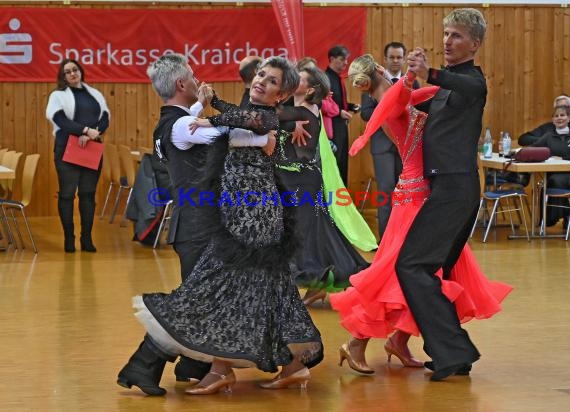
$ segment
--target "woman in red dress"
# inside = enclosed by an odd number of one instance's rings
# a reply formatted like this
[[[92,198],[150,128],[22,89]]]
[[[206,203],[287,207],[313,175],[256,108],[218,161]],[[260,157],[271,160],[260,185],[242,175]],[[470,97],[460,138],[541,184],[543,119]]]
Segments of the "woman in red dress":
[[[352,338],[340,348],[341,365],[345,358],[352,369],[365,374],[375,373],[365,361],[365,349],[370,338],[389,338],[384,346],[389,360],[392,355],[398,357],[405,367],[423,367],[424,363],[414,358],[407,345],[410,335],[419,336],[419,331],[412,314],[408,307],[395,272],[395,263],[406,235],[417,213],[430,193],[429,181],[423,177],[423,161],[422,136],[427,114],[413,107],[432,98],[439,88],[434,86],[412,90],[413,73],[406,73],[394,86],[384,74],[384,68],[377,64],[372,55],[363,55],[354,60],[349,69],[349,77],[356,88],[368,92],[380,102],[370,120],[363,135],[356,140],[349,151],[352,156],[364,147],[374,132],[382,126],[397,147],[403,162],[403,170],[392,196],[393,208],[386,230],[373,261],[369,267],[350,277],[351,287],[340,293],[329,296],[332,307],[339,312],[342,326],[351,333]],[[509,285],[488,280],[479,267],[469,247],[465,247],[449,279],[443,279],[441,269],[436,275],[441,278],[443,292],[456,307],[459,318],[462,323],[474,318],[482,319],[490,317],[501,310],[500,303],[513,288]]]

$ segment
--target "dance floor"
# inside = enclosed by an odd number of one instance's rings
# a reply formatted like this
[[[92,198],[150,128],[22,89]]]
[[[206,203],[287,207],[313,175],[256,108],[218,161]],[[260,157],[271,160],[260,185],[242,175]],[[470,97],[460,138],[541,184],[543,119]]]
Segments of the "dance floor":
[[[135,349],[143,336],[143,329],[133,316],[131,296],[148,291],[170,291],[179,283],[178,259],[169,246],[154,250],[131,241],[132,229],[98,219],[93,233],[98,253],[63,254],[63,240],[58,218],[30,219],[40,253],[35,256],[31,249],[0,252],[0,402],[0,411],[67,411],[143,412],[148,411],[272,411],[314,412],[401,411],[479,411],[483,412],[570,411],[570,243],[560,239],[538,240],[506,240],[506,232],[491,233],[488,244],[482,244],[480,233],[470,242],[482,267],[490,278],[511,283],[515,289],[504,303],[502,312],[490,320],[468,322],[465,326],[482,354],[481,360],[475,364],[470,377],[453,377],[444,382],[430,382],[428,370],[403,368],[397,359],[388,364],[381,339],[371,341],[367,355],[370,366],[377,370],[375,376],[360,376],[346,367],[338,367],[338,347],[349,338],[327,302],[314,304],[310,311],[322,334],[325,347],[325,360],[314,369],[307,389],[265,390],[256,387],[259,380],[270,379],[272,375],[251,369],[236,370],[238,381],[231,394],[192,396],[184,394],[185,385],[175,383],[172,364],[167,364],[161,384],[169,391],[165,397],[147,397],[137,389],[129,390],[116,385],[117,373]],[[424,360],[421,338],[411,338],[413,353]]]

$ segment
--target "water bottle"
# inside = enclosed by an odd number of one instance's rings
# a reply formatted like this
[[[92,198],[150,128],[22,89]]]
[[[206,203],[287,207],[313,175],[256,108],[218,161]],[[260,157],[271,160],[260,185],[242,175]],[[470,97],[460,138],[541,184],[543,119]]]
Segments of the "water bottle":
[[[493,143],[490,130],[488,127],[486,129],[483,147],[483,157],[486,158],[492,158]]]
[[[503,150],[505,156],[508,156],[511,150],[511,143],[512,143],[510,135],[508,132],[504,132],[502,140]]]
[[[503,143],[503,138],[504,132],[500,130],[500,134],[498,142],[498,153],[499,157],[503,157],[505,153],[504,154]]]

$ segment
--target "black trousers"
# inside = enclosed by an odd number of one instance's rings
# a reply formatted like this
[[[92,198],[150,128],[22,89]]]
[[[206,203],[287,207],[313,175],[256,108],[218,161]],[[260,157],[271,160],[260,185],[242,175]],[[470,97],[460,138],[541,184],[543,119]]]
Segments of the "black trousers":
[[[348,142],[348,128],[347,121],[343,119],[339,116],[332,119],[333,127],[333,135],[332,140],[337,148],[335,156],[341,177],[345,185],[348,185],[348,149],[349,151]]]
[[[478,174],[461,174],[439,175],[431,180],[431,195],[417,215],[407,235],[396,263],[396,272],[404,294],[425,342],[424,351],[433,359],[436,370],[463,363],[471,363],[479,359],[479,353],[466,332],[461,328],[454,304],[442,293],[440,279],[434,274],[438,269],[443,268],[444,278],[449,276],[450,271],[456,262],[469,236],[471,228],[476,216],[480,194]]]
[[[101,172],[101,163],[99,169],[95,170],[69,163],[62,160],[65,147],[56,146],[54,152],[54,161],[57,174],[59,187],[58,198],[58,209],[60,217],[64,230],[65,236],[73,236],[73,214],[75,193],[77,192],[79,200],[79,208],[81,219],[81,236],[90,237],[95,213],[95,196],[97,185]]]
[[[379,238],[381,240],[386,228],[392,209],[392,194],[396,185],[398,178],[402,171],[402,162],[394,146],[394,150],[390,150],[382,153],[372,153],[377,189],[380,193],[376,200],[378,204],[385,202],[382,206],[377,206],[377,214]]]

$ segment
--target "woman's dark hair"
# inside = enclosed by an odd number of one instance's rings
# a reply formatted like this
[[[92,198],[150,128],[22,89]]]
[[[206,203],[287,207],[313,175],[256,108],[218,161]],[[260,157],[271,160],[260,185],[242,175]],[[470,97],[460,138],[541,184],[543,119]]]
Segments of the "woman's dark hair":
[[[309,87],[313,88],[314,92],[305,96],[305,101],[310,104],[319,104],[328,96],[330,89],[330,82],[328,78],[324,72],[320,69],[315,67],[306,67],[301,70],[301,72],[305,72],[309,75],[307,80]]]
[[[63,60],[60,65],[58,70],[57,77],[57,87],[59,90],[63,90],[68,87],[68,83],[65,79],[64,66],[69,63],[75,64],[79,70],[81,74],[81,81],[84,82],[85,80],[85,74],[83,68],[79,63],[79,62],[73,59],[68,59]]]
[[[288,96],[292,94],[295,91],[299,84],[300,78],[295,66],[295,65],[288,60],[282,57],[278,56],[273,56],[266,59],[259,64],[258,70],[259,70],[267,66],[278,69],[282,70],[282,82],[280,91]]]

